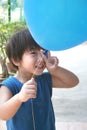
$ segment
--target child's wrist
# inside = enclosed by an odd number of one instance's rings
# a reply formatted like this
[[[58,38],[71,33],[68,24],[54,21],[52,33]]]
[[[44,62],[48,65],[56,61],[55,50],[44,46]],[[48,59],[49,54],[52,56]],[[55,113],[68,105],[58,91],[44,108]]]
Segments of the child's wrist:
[[[57,67],[50,69],[49,71],[53,76],[56,72],[57,70],[58,72],[58,65]]]
[[[16,94],[18,102],[21,103],[23,102],[21,98],[19,93],[17,94]]]

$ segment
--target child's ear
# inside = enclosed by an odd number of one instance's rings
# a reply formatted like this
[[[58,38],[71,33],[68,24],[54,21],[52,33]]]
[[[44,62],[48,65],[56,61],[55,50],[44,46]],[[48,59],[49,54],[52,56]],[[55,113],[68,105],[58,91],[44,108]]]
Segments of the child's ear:
[[[15,66],[19,67],[20,63],[19,60],[17,60],[11,59],[12,62]]]

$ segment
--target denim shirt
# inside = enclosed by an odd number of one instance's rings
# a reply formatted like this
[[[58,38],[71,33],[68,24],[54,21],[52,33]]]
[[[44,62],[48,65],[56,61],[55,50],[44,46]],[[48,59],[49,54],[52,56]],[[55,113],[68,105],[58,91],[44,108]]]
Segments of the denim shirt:
[[[7,126],[7,130],[34,130],[34,124],[35,122],[35,126],[36,130],[55,130],[55,120],[53,106],[51,101],[52,91],[52,81],[50,73],[46,72],[39,76],[36,76],[35,79],[37,83],[37,98],[31,100],[30,98],[27,102],[23,102],[22,104],[14,116],[14,117],[8,120],[7,120],[6,124]],[[10,77],[2,82],[2,83],[0,84],[5,86],[12,92],[13,96],[18,93],[19,93],[23,85],[21,82],[14,77],[12,76],[10,76]],[[34,115],[34,122],[33,120],[32,111]],[[32,101],[33,103],[33,110],[32,107]]]

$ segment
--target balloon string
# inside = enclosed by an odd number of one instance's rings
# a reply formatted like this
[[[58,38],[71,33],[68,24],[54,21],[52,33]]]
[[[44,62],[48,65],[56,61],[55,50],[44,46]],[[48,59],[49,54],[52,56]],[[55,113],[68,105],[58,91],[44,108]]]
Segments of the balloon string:
[[[35,119],[34,108],[33,99],[31,99],[31,105],[32,113],[33,125],[34,130],[36,130],[36,126]],[[33,74],[31,79],[34,78],[35,74],[36,69]]]
[[[34,130],[36,130],[36,125],[35,120],[34,109],[33,100],[31,98],[31,102],[32,114],[33,124]]]
[[[35,116],[34,112],[34,108],[33,99],[31,99],[31,103],[32,113],[33,124],[34,130],[36,130],[36,129]],[[44,50],[43,54],[47,57],[48,55],[48,50]],[[33,74],[31,79],[34,78],[36,69],[35,70]],[[40,64],[40,61],[39,62]]]

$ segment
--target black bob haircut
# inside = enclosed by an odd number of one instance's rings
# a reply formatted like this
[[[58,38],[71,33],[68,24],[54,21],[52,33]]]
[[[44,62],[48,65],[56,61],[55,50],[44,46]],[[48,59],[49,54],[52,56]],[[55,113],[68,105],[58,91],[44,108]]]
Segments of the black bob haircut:
[[[28,29],[26,29],[28,28],[24,29],[15,33],[10,39],[8,43],[6,45],[6,53],[9,60],[14,66],[15,67],[17,68],[18,67],[14,65],[12,61],[12,59],[16,61],[20,60],[19,61],[22,59],[22,55],[23,55],[25,51],[35,49],[35,50],[38,49],[44,49],[38,45],[33,38],[30,33]]]

